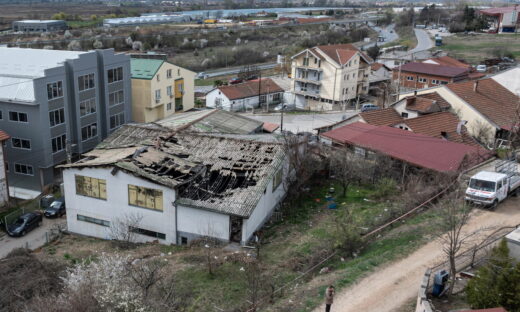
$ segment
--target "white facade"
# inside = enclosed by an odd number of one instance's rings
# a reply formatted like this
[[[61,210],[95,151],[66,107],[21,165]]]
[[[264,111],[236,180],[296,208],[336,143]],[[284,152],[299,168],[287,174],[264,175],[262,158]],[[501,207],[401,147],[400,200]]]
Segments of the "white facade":
[[[7,180],[6,176],[6,172],[4,156],[4,149],[0,147],[0,207],[4,206],[8,203],[9,199],[9,193]]]
[[[63,174],[65,193],[67,204],[67,216],[68,230],[74,233],[106,239],[112,239],[110,227],[85,221],[78,220],[78,215],[110,222],[110,226],[118,220],[122,220],[129,215],[138,215],[142,218],[138,228],[164,234],[164,239],[137,234],[138,242],[147,242],[158,241],[164,244],[176,244],[187,243],[201,236],[209,236],[217,238],[223,241],[229,241],[231,234],[231,216],[226,214],[204,209],[203,207],[190,207],[176,204],[176,190],[138,177],[118,169],[114,175],[112,167],[102,168],[89,167],[85,168],[72,168],[64,168]],[[267,185],[264,193],[250,216],[242,219],[241,243],[245,244],[270,216],[275,208],[284,197],[286,192],[282,181],[273,191],[273,174]],[[163,211],[159,211],[130,205],[128,188],[129,184],[163,191]],[[106,200],[76,194],[75,174],[93,178],[106,180]]]
[[[206,107],[223,109],[229,111],[244,111],[249,110],[260,107],[259,102],[259,96],[257,95],[250,97],[232,100],[231,100],[222,92],[217,88],[209,92],[206,96]],[[266,94],[267,98],[267,103],[272,103],[272,105],[277,105],[283,98],[283,92],[277,92],[275,93]],[[275,100],[275,94],[278,94],[278,100]]]

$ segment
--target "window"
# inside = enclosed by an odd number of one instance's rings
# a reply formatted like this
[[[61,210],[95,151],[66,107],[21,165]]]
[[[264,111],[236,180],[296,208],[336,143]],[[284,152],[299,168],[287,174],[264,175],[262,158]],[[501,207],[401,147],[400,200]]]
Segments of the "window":
[[[81,131],[82,141],[84,141],[92,138],[96,136],[97,134],[97,123],[94,123],[87,126],[83,127],[82,127]]]
[[[401,115],[401,117],[406,118],[408,118],[408,113],[406,112],[402,112]]]
[[[440,83],[439,80],[433,79],[431,80],[432,84],[438,85]]]
[[[161,239],[166,239],[166,235],[162,233],[157,232],[135,227],[130,227],[130,231],[136,233],[143,235]]]
[[[425,78],[420,77],[419,79],[418,77],[418,82],[423,83],[427,83],[427,79]]]
[[[4,162],[5,170],[7,172],[9,172],[9,163],[8,162]]]
[[[441,84],[444,85],[448,84],[448,81],[440,81]],[[1,118],[1,113],[0,115],[0,120]]]
[[[15,148],[22,149],[26,149],[30,150],[31,148],[31,144],[30,140],[17,138],[13,137],[14,138],[11,138],[12,147]]]
[[[413,81],[414,79],[414,77],[412,76],[407,76],[407,80],[409,81]]]
[[[65,150],[66,142],[66,135],[64,134],[62,135],[51,139],[52,150],[54,154],[60,151]]]
[[[281,184],[283,175],[283,168],[281,167],[275,174],[273,180],[273,184],[272,191],[274,192],[278,187]]]
[[[80,102],[80,116],[85,116],[96,112],[96,103],[95,98],[90,98],[92,99],[83,100],[85,101]]]
[[[55,82],[47,84],[48,98],[50,100],[56,98],[62,97],[63,95],[62,81],[58,81],[56,82]]]
[[[64,108],[59,109],[55,110],[49,112],[50,126],[52,127],[57,125],[62,124],[65,122],[64,112]]]
[[[172,93],[172,86],[168,86],[166,89],[167,92],[166,92],[168,96],[172,97],[170,96],[174,95]]]
[[[277,93],[273,94],[273,98],[272,96],[273,101],[279,101],[281,99],[281,95],[280,93]]]
[[[186,245],[188,244],[188,240],[187,237],[181,236],[181,245]]]
[[[26,175],[33,175],[33,168],[32,166],[23,164],[16,163],[14,164],[15,168],[15,173]]]
[[[303,66],[308,66],[309,64],[309,58],[308,57],[304,57],[303,60]]]
[[[172,103],[170,102],[171,103],[167,103],[167,109],[168,111],[172,109]]]
[[[87,90],[90,89],[94,88],[94,73],[82,76],[79,76],[78,79],[78,83],[79,91]]]
[[[0,109],[0,120],[3,119],[2,111]]]
[[[365,149],[358,147],[354,147],[354,153],[359,156],[365,157],[366,153]]]
[[[180,76],[181,74],[181,73],[180,69],[177,69],[177,76]]]
[[[158,81],[160,81],[160,76],[161,75],[157,74],[156,79]]]
[[[259,98],[260,104],[262,104],[266,102],[266,95],[260,95],[260,100]]]
[[[124,94],[123,90],[119,90],[111,93],[109,93],[109,106],[117,105],[120,104],[124,103]]]
[[[107,200],[106,185],[106,180],[100,179],[84,176],[79,175],[75,175],[76,194],[79,195]]]
[[[321,67],[321,60],[318,60],[318,67]]]
[[[158,89],[160,90],[155,90],[155,100],[158,101],[161,99],[161,93],[160,91],[162,90]]]
[[[111,222],[100,219],[99,219],[77,214],[77,220],[80,221],[87,222],[103,226],[108,227],[110,227],[110,223]]]
[[[123,80],[123,68],[121,67],[117,67],[119,68],[109,69],[107,72],[108,78],[108,82],[109,84],[115,82]]]
[[[129,205],[161,211],[163,211],[163,194],[161,190],[159,190],[132,185],[128,185],[128,195]]]
[[[9,119],[10,121],[23,122],[28,122],[28,117],[26,113],[25,113],[10,111],[9,114]]]
[[[124,116],[124,112],[122,112],[110,116],[110,128],[111,130],[119,127],[124,124],[125,120]]]
[[[168,79],[171,78],[172,78],[172,69],[168,69],[166,73],[166,75]]]
[[[179,92],[183,93],[184,91],[183,87],[183,83],[178,83],[178,88]]]

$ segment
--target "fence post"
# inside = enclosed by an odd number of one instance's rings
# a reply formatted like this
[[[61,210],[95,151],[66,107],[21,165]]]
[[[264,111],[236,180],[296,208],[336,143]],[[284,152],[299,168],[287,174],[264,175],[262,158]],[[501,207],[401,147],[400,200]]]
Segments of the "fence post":
[[[47,232],[46,230],[45,235],[45,239],[47,245],[49,242],[48,230]]]

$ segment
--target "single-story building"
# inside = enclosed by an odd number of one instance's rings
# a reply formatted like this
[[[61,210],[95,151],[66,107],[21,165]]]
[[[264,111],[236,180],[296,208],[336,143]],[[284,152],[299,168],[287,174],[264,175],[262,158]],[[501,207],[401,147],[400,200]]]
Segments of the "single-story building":
[[[448,66],[417,62],[410,62],[393,69],[392,79],[394,83],[405,89],[417,89],[426,88],[430,86],[443,85],[450,83],[462,81],[468,79],[469,70],[465,68]]]
[[[478,15],[484,17],[488,23],[489,28],[489,32],[496,33],[500,33],[507,32],[512,33],[516,32],[520,23],[520,19],[519,14],[520,10],[520,6],[516,5],[515,6],[503,7],[496,7],[484,9],[478,11]]]
[[[360,122],[356,122],[324,133],[319,137],[324,143],[335,146],[345,146],[361,157],[370,157],[374,154],[382,154],[416,167],[441,172],[456,172],[464,168],[468,168],[478,164],[490,158],[493,154],[481,147],[452,142],[447,140],[388,126],[376,126]]]
[[[78,162],[62,166],[67,204],[67,223],[69,232],[111,240],[116,224],[132,216],[140,222],[131,226],[140,242],[157,241],[164,244],[187,244],[202,236],[210,236],[226,242],[238,242],[245,245],[268,218],[284,197],[286,192],[283,182],[287,171],[283,146],[270,135],[259,136],[220,135],[172,133],[160,126],[152,124],[126,125],[120,128]]]
[[[276,105],[282,102],[285,90],[279,86],[270,78],[263,78],[232,85],[220,86],[211,91],[206,94],[206,105],[207,107],[223,109],[229,111],[243,111],[249,109]]]

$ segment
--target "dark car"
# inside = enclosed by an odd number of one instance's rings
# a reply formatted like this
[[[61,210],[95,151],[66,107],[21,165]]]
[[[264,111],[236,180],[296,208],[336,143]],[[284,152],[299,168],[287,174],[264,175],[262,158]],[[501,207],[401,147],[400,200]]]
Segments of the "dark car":
[[[51,204],[44,212],[45,217],[50,218],[55,217],[59,217],[63,216],[66,212],[65,201],[63,197],[61,197],[52,202]]]
[[[42,221],[42,215],[35,212],[27,213],[22,215],[13,223],[7,226],[7,231],[9,236],[13,236],[14,237],[19,236],[23,236],[27,233],[40,225]]]
[[[242,79],[235,77],[236,78],[232,78],[227,82],[231,85],[242,83],[243,81]]]

